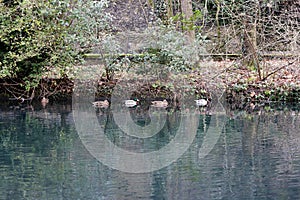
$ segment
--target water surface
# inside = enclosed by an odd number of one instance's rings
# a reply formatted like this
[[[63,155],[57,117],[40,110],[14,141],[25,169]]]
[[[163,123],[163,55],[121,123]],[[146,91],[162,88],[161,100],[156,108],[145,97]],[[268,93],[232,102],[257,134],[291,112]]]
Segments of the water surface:
[[[135,174],[122,172],[111,168],[101,163],[89,152],[79,136],[74,123],[71,104],[49,105],[44,109],[40,106],[1,108],[0,115],[0,199],[170,199],[300,199],[300,121],[299,108],[275,111],[263,111],[252,114],[241,112],[214,113],[207,115],[201,112],[196,112],[197,122],[197,131],[193,142],[180,158],[168,166],[152,172]],[[114,119],[114,115],[122,113],[122,109],[117,112],[109,110],[93,110],[100,126],[104,128],[106,137],[115,145],[126,150],[141,153],[159,150],[172,141],[178,132],[183,111],[169,110],[166,119],[157,133],[148,138],[137,138],[121,130]],[[149,114],[141,112],[137,109],[130,109],[130,119],[138,126],[145,127],[152,122]],[[203,159],[200,154],[206,139],[214,131],[221,130],[213,148]],[[112,157],[111,159],[121,159]]]

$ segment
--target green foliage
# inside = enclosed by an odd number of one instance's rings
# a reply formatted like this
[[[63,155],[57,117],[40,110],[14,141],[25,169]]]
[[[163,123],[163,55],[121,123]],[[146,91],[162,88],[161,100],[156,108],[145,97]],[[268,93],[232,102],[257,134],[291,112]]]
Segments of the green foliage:
[[[161,74],[170,72],[177,73],[189,70],[197,66],[197,64],[200,58],[199,54],[206,52],[203,41],[201,38],[196,39],[192,44],[188,44],[185,34],[179,31],[177,31],[175,25],[171,24],[172,25],[159,25],[150,27],[143,32],[142,35],[144,39],[142,46],[143,46],[142,51],[142,62],[145,66],[139,65],[139,69],[144,73],[149,72]]]
[[[186,31],[187,30],[194,30],[201,31],[202,26],[196,25],[195,23],[203,18],[202,13],[200,10],[196,10],[192,13],[194,14],[188,19],[185,19],[184,15],[183,13],[179,13],[176,15],[172,17],[171,17],[170,21],[172,21],[172,23],[178,23],[178,22],[182,24],[182,30]]]
[[[112,80],[115,72],[117,71],[130,70],[134,69],[134,73],[146,75],[153,75],[161,77],[166,77],[171,72],[176,74],[187,71],[196,67],[200,58],[199,54],[204,54],[206,53],[204,41],[202,37],[198,37],[194,42],[188,43],[185,34],[177,30],[176,26],[172,21],[167,25],[159,21],[140,32],[130,32],[126,34],[126,37],[118,36],[112,36],[106,37],[102,40],[101,45],[98,50],[104,63],[107,79]],[[122,43],[128,43],[125,38],[133,38],[131,42],[132,42],[133,49],[129,49],[132,54],[125,53],[122,49]]]
[[[104,38],[101,42],[101,49],[99,49],[101,53],[101,58],[103,62],[104,60],[105,75],[108,80],[113,80],[116,71],[121,71],[125,68],[122,66],[126,65],[129,61],[126,56],[121,57],[119,56],[122,52],[121,53],[121,48],[119,43],[114,36],[108,35],[108,36]]]
[[[90,48],[102,38],[108,28],[108,22],[111,18],[103,10],[107,4],[107,0],[95,1],[78,1],[66,0],[62,1],[56,0],[45,1],[29,0],[19,0],[7,2],[2,0],[0,4],[0,78],[9,77],[15,77],[23,79],[29,83],[40,78],[44,73],[58,68],[61,76],[64,76],[66,67],[82,60],[82,55],[90,50]]]

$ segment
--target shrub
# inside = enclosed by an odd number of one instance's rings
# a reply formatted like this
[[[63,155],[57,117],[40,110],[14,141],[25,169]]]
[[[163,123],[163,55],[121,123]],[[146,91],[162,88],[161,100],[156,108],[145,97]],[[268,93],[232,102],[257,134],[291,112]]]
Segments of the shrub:
[[[29,83],[33,82],[37,83],[39,81],[30,81],[40,79],[43,73],[53,70],[53,68],[59,69],[60,76],[64,76],[66,67],[82,60],[83,55],[107,33],[110,16],[103,11],[107,5],[107,0],[91,1],[84,1],[80,0],[76,1],[68,0],[61,1],[57,0],[44,1],[32,0],[20,0],[10,1],[0,0],[0,78],[11,77],[19,78],[25,80]]]

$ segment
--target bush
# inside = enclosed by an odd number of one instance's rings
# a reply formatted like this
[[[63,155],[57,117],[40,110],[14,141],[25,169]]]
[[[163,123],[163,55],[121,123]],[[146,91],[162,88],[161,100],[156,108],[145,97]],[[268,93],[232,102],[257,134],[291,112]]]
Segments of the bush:
[[[103,11],[107,5],[107,0],[91,1],[78,1],[66,0],[62,1],[56,0],[45,1],[31,0],[20,0],[10,1],[0,0],[0,78],[11,77],[19,78],[25,80],[29,83],[39,81],[27,81],[40,79],[44,72],[48,72],[56,68],[60,72],[60,76],[65,76],[65,68],[81,60],[84,53],[88,52],[91,47],[99,42],[106,33],[108,29],[108,23],[111,18]]]
[[[142,61],[147,64],[146,69],[159,74],[163,72],[182,73],[180,72],[188,71],[197,67],[200,60],[201,59],[200,54],[205,54],[206,52],[204,39],[199,35],[192,43],[188,43],[187,39],[185,34],[177,30],[175,25],[170,23],[169,25],[163,25],[161,24],[148,27],[145,31],[139,34],[144,38],[140,45],[144,60]],[[143,68],[139,70],[144,72]]]

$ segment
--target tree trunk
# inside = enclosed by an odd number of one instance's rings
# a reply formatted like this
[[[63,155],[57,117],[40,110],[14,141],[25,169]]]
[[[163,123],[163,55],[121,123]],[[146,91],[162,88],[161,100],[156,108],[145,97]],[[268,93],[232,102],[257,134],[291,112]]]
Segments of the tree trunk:
[[[244,31],[243,36],[242,51],[244,59],[244,65],[250,66],[254,66],[257,69],[259,81],[260,80],[262,79],[261,69],[259,63],[258,53],[257,42],[257,29],[258,11],[259,7],[258,6],[258,2],[253,1],[255,2],[249,2],[249,4],[245,10],[244,17]]]
[[[193,13],[192,4],[192,0],[181,0],[181,10],[184,17],[184,20],[188,22],[189,23],[184,24],[183,25],[183,26],[187,26],[186,35],[188,39],[188,42],[191,43],[194,41],[195,37],[195,30],[192,29],[190,25],[191,25],[190,23],[195,23],[192,20]]]

